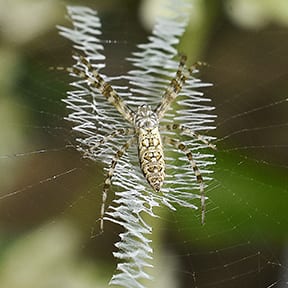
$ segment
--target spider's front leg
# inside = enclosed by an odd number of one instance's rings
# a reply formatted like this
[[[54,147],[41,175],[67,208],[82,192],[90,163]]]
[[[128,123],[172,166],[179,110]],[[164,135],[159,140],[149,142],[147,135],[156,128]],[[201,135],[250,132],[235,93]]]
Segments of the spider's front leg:
[[[92,73],[91,77],[88,73],[86,73],[86,77],[88,84],[92,87],[96,88],[108,101],[110,103],[115,107],[118,111],[128,122],[132,123],[134,119],[134,112],[128,107],[124,101],[108,82],[105,81],[98,71],[94,69],[88,58],[83,56],[84,55],[79,55],[75,54],[75,58],[78,58],[78,61],[83,65],[91,75]],[[78,74],[73,71],[76,75]]]
[[[196,179],[199,184],[201,199],[201,221],[202,225],[204,224],[205,220],[205,200],[204,185],[204,181],[199,169],[194,159],[193,158],[192,152],[190,150],[185,144],[178,140],[165,136],[163,139],[164,142],[172,145],[184,153],[190,163],[192,169],[193,169]]]
[[[197,61],[195,64],[188,68],[186,66],[187,58],[185,55],[181,55],[180,61],[178,67],[178,69],[176,73],[176,76],[171,80],[169,85],[165,91],[163,95],[162,99],[160,103],[156,108],[155,111],[158,117],[158,119],[161,119],[169,108],[171,104],[181,91],[182,87],[187,79],[193,74],[196,69],[200,66],[206,65],[206,63]]]
[[[187,59],[186,55],[182,55],[180,59],[180,60],[177,72],[176,71],[176,76],[171,80],[169,85],[165,91],[163,95],[162,100],[158,106],[156,107],[155,111],[158,117],[158,119],[161,119],[169,108],[172,102],[177,96],[179,92],[180,92],[185,81],[187,77],[184,74],[184,70]]]
[[[135,137],[132,137],[116,152],[111,162],[108,172],[104,181],[104,185],[102,193],[102,202],[100,212],[100,233],[103,233],[104,223],[105,205],[106,203],[108,192],[111,186],[112,182],[112,178],[117,164],[120,159],[128,149],[135,140]]]
[[[75,52],[73,53],[75,57],[73,58],[77,60],[77,64],[72,67],[56,67],[57,70],[64,70],[86,81],[86,82],[90,87],[94,88],[102,94],[106,98],[108,102],[112,104],[117,110],[128,122],[133,123],[134,117],[134,112],[130,108],[120,96],[108,82],[104,80],[104,79],[96,69],[92,65],[89,60],[89,58]]]

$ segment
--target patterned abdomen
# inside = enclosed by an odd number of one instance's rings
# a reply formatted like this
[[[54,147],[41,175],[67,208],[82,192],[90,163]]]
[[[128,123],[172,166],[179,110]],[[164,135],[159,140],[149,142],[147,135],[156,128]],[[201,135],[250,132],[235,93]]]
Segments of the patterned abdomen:
[[[138,140],[138,150],[139,154],[140,166],[145,177],[152,188],[154,190],[157,192],[161,190],[165,176],[165,166],[163,150],[161,139],[159,132],[158,127],[151,129],[139,129]]]

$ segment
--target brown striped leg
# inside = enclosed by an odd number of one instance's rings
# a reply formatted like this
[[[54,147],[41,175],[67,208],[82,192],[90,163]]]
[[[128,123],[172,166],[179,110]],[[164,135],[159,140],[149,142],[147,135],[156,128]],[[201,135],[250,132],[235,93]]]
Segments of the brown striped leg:
[[[207,66],[208,64],[206,62],[198,61],[196,62],[191,66],[188,68],[188,71],[191,76],[194,76],[191,74],[193,74],[195,70],[196,70],[200,67],[203,66]]]
[[[104,80],[98,72],[91,64],[88,59],[89,58],[86,58],[82,55],[75,55],[83,65],[87,67],[88,72],[89,72],[95,77],[91,78],[91,77],[87,78],[89,85],[90,85],[100,91],[100,92],[108,101],[110,103],[117,109],[119,113],[123,115],[123,117],[131,123],[133,122],[134,118],[134,112],[125,104],[123,100],[118,94],[112,87],[111,85]]]
[[[115,137],[119,136],[132,135],[135,133],[135,129],[133,128],[122,128],[115,130],[112,132],[103,136],[103,138],[96,143],[90,148],[89,147],[89,152],[86,153],[90,154],[89,153],[93,154],[94,151],[100,146],[104,144]]]
[[[134,117],[134,112],[127,106],[123,100],[107,81],[105,81],[95,68],[91,64],[87,58],[81,55],[74,53],[74,57],[78,60],[77,64],[81,64],[85,67],[82,69],[75,66],[66,68],[64,67],[56,67],[57,70],[64,70],[77,76],[82,79],[87,80],[88,85],[97,90],[106,98],[108,102],[112,104],[125,119],[131,123],[133,123]]]
[[[100,233],[103,233],[104,223],[105,205],[106,203],[108,192],[110,188],[113,175],[117,164],[120,159],[128,149],[132,143],[135,139],[136,138],[132,137],[116,152],[111,162],[108,172],[104,181],[104,185],[102,193],[102,202],[100,212]]]
[[[205,199],[204,186],[204,182],[202,176],[198,167],[197,166],[196,162],[194,161],[192,153],[188,147],[183,143],[178,140],[167,137],[163,137],[163,141],[172,145],[183,152],[187,157],[193,170],[196,177],[196,179],[199,184],[201,199],[201,221],[202,225],[204,224],[205,220]]]
[[[194,138],[200,141],[205,144],[209,147],[213,149],[213,150],[217,150],[216,145],[215,145],[211,143],[207,140],[200,134],[199,134],[195,131],[180,124],[175,124],[177,123],[173,124],[166,125],[166,127],[168,131],[175,130],[179,130],[185,134]]]
[[[165,91],[163,95],[161,103],[156,107],[155,112],[156,112],[159,119],[161,119],[170,106],[172,102],[177,96],[178,94],[181,90],[184,83],[186,79],[186,77],[184,74],[184,70],[187,59],[186,55],[182,55],[179,64],[178,69],[176,73],[176,77],[171,80],[169,85],[167,89]]]
[[[171,104],[181,90],[183,85],[188,77],[191,76],[198,67],[206,65],[206,64],[207,63],[198,61],[187,69],[188,68],[185,69],[187,58],[185,55],[181,55],[181,56],[177,72],[176,71],[176,76],[171,80],[169,85],[168,87],[165,91],[163,95],[161,103],[156,107],[155,112],[156,112],[159,119],[161,119],[169,108]]]

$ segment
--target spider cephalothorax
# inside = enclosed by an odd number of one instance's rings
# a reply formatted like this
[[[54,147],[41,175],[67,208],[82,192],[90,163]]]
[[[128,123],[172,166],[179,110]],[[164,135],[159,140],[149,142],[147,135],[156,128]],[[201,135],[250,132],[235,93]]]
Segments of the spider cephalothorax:
[[[167,143],[174,146],[185,154],[195,175],[200,188],[202,213],[201,214],[201,222],[204,223],[205,211],[205,205],[204,184],[203,179],[190,150],[185,144],[177,139],[166,137],[161,138],[160,130],[178,130],[182,133],[198,140],[205,144],[212,149],[216,149],[215,145],[211,144],[206,138],[189,128],[177,123],[170,124],[160,128],[160,121],[170,107],[172,103],[178,95],[188,76],[192,74],[195,67],[186,68],[186,57],[182,55],[175,77],[170,82],[164,93],[161,101],[154,110],[148,105],[140,105],[135,113],[118,94],[109,83],[105,81],[99,73],[93,67],[87,58],[81,55],[74,55],[77,60],[77,65],[66,69],[75,76],[85,80],[88,85],[97,90],[111,103],[122,116],[132,127],[130,128],[123,128],[113,131],[101,140],[91,150],[118,135],[132,135],[115,154],[113,158],[104,182],[100,215],[100,230],[103,231],[103,225],[105,210],[105,205],[112,178],[118,161],[128,149],[131,144],[137,139],[139,160],[141,169],[145,177],[152,188],[156,192],[160,191],[164,182],[165,174],[165,166],[163,146],[163,142]],[[58,69],[65,69],[60,67]]]
[[[139,106],[135,115],[134,122],[136,131],[139,129],[151,129],[159,126],[159,120],[157,114],[152,110],[151,106],[147,105],[142,105],[140,106]]]

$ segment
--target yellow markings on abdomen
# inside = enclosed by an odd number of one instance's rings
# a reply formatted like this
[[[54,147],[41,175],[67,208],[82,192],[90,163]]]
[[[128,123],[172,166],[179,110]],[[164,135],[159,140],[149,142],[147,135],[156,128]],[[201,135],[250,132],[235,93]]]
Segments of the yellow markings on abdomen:
[[[158,127],[151,129],[139,129],[138,140],[138,148],[139,154],[140,166],[145,177],[152,188],[154,190],[157,192],[160,191],[164,181],[165,175],[165,164],[162,143]]]

